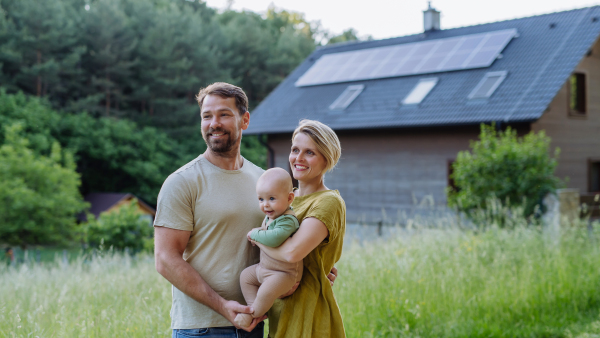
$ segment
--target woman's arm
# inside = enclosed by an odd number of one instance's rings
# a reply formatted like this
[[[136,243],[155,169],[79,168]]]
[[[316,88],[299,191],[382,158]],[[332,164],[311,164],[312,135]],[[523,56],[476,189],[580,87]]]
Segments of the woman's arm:
[[[301,261],[305,257],[323,241],[329,235],[327,228],[323,222],[315,218],[307,218],[302,221],[299,229],[293,236],[289,238],[280,246],[276,248],[272,248],[257,242],[253,242],[268,255],[276,259],[293,263]]]

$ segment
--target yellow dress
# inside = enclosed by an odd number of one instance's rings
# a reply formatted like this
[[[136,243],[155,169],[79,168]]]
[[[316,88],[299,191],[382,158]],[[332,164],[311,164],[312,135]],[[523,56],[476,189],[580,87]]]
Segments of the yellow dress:
[[[303,277],[297,290],[290,296],[282,300],[277,300],[268,313],[269,323],[269,338],[295,337],[310,338],[317,337],[346,337],[340,311],[331,286],[327,276],[334,264],[340,259],[345,231],[346,213],[345,203],[337,190],[326,190],[295,198],[292,205],[300,224],[306,218],[315,217],[325,224],[329,232],[329,236],[304,258],[303,262],[304,266]]]

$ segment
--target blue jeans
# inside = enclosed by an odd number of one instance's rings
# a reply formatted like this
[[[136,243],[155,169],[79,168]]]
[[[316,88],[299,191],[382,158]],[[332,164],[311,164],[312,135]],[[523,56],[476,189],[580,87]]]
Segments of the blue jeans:
[[[264,322],[262,322],[257,325],[253,331],[248,332],[241,329],[237,329],[233,326],[192,329],[174,329],[173,331],[172,338],[188,338],[199,337],[222,338],[263,338],[264,334]]]

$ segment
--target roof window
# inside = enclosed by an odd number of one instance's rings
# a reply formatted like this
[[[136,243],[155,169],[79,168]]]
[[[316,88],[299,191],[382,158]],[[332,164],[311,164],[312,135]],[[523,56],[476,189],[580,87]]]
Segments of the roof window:
[[[428,94],[435,86],[438,82],[438,78],[426,78],[424,79],[420,79],[416,86],[413,89],[404,99],[401,104],[408,105],[419,104]]]
[[[473,91],[469,94],[468,99],[482,99],[489,98],[499,86],[505,78],[508,72],[504,71],[498,71],[496,72],[490,72],[486,73],[480,82],[476,86]]]
[[[363,90],[365,86],[363,85],[351,85],[346,88],[341,94],[330,106],[330,110],[343,110],[349,106]]]

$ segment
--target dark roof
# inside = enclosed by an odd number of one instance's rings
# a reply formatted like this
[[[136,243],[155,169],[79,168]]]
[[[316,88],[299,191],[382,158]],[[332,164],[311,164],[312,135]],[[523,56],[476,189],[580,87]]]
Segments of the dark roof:
[[[154,209],[142,201],[142,200],[130,193],[90,193],[85,196],[84,199],[86,202],[90,203],[90,208],[88,212],[92,214],[97,218],[102,212],[106,211],[123,200],[126,200],[130,198],[136,198],[139,204],[152,211],[156,211]],[[85,222],[87,218],[84,212],[78,216],[78,219]]]
[[[292,132],[300,120],[305,118],[319,120],[337,130],[352,129],[455,125],[498,121],[513,123],[534,121],[540,117],[580,61],[594,44],[600,32],[600,5],[587,8],[505,21],[437,31],[396,38],[329,46],[317,49],[274,90],[253,112],[247,134]],[[502,58],[495,60],[491,67],[430,74],[302,87],[295,87],[294,83],[320,57],[325,54],[495,31],[516,28],[518,33],[502,52]],[[508,76],[488,100],[469,100],[468,95],[488,71],[508,71]],[[419,79],[432,76],[440,78],[438,84],[418,106],[403,106],[399,103],[414,87]],[[365,90],[343,111],[330,111],[329,106],[350,84],[365,84]]]

